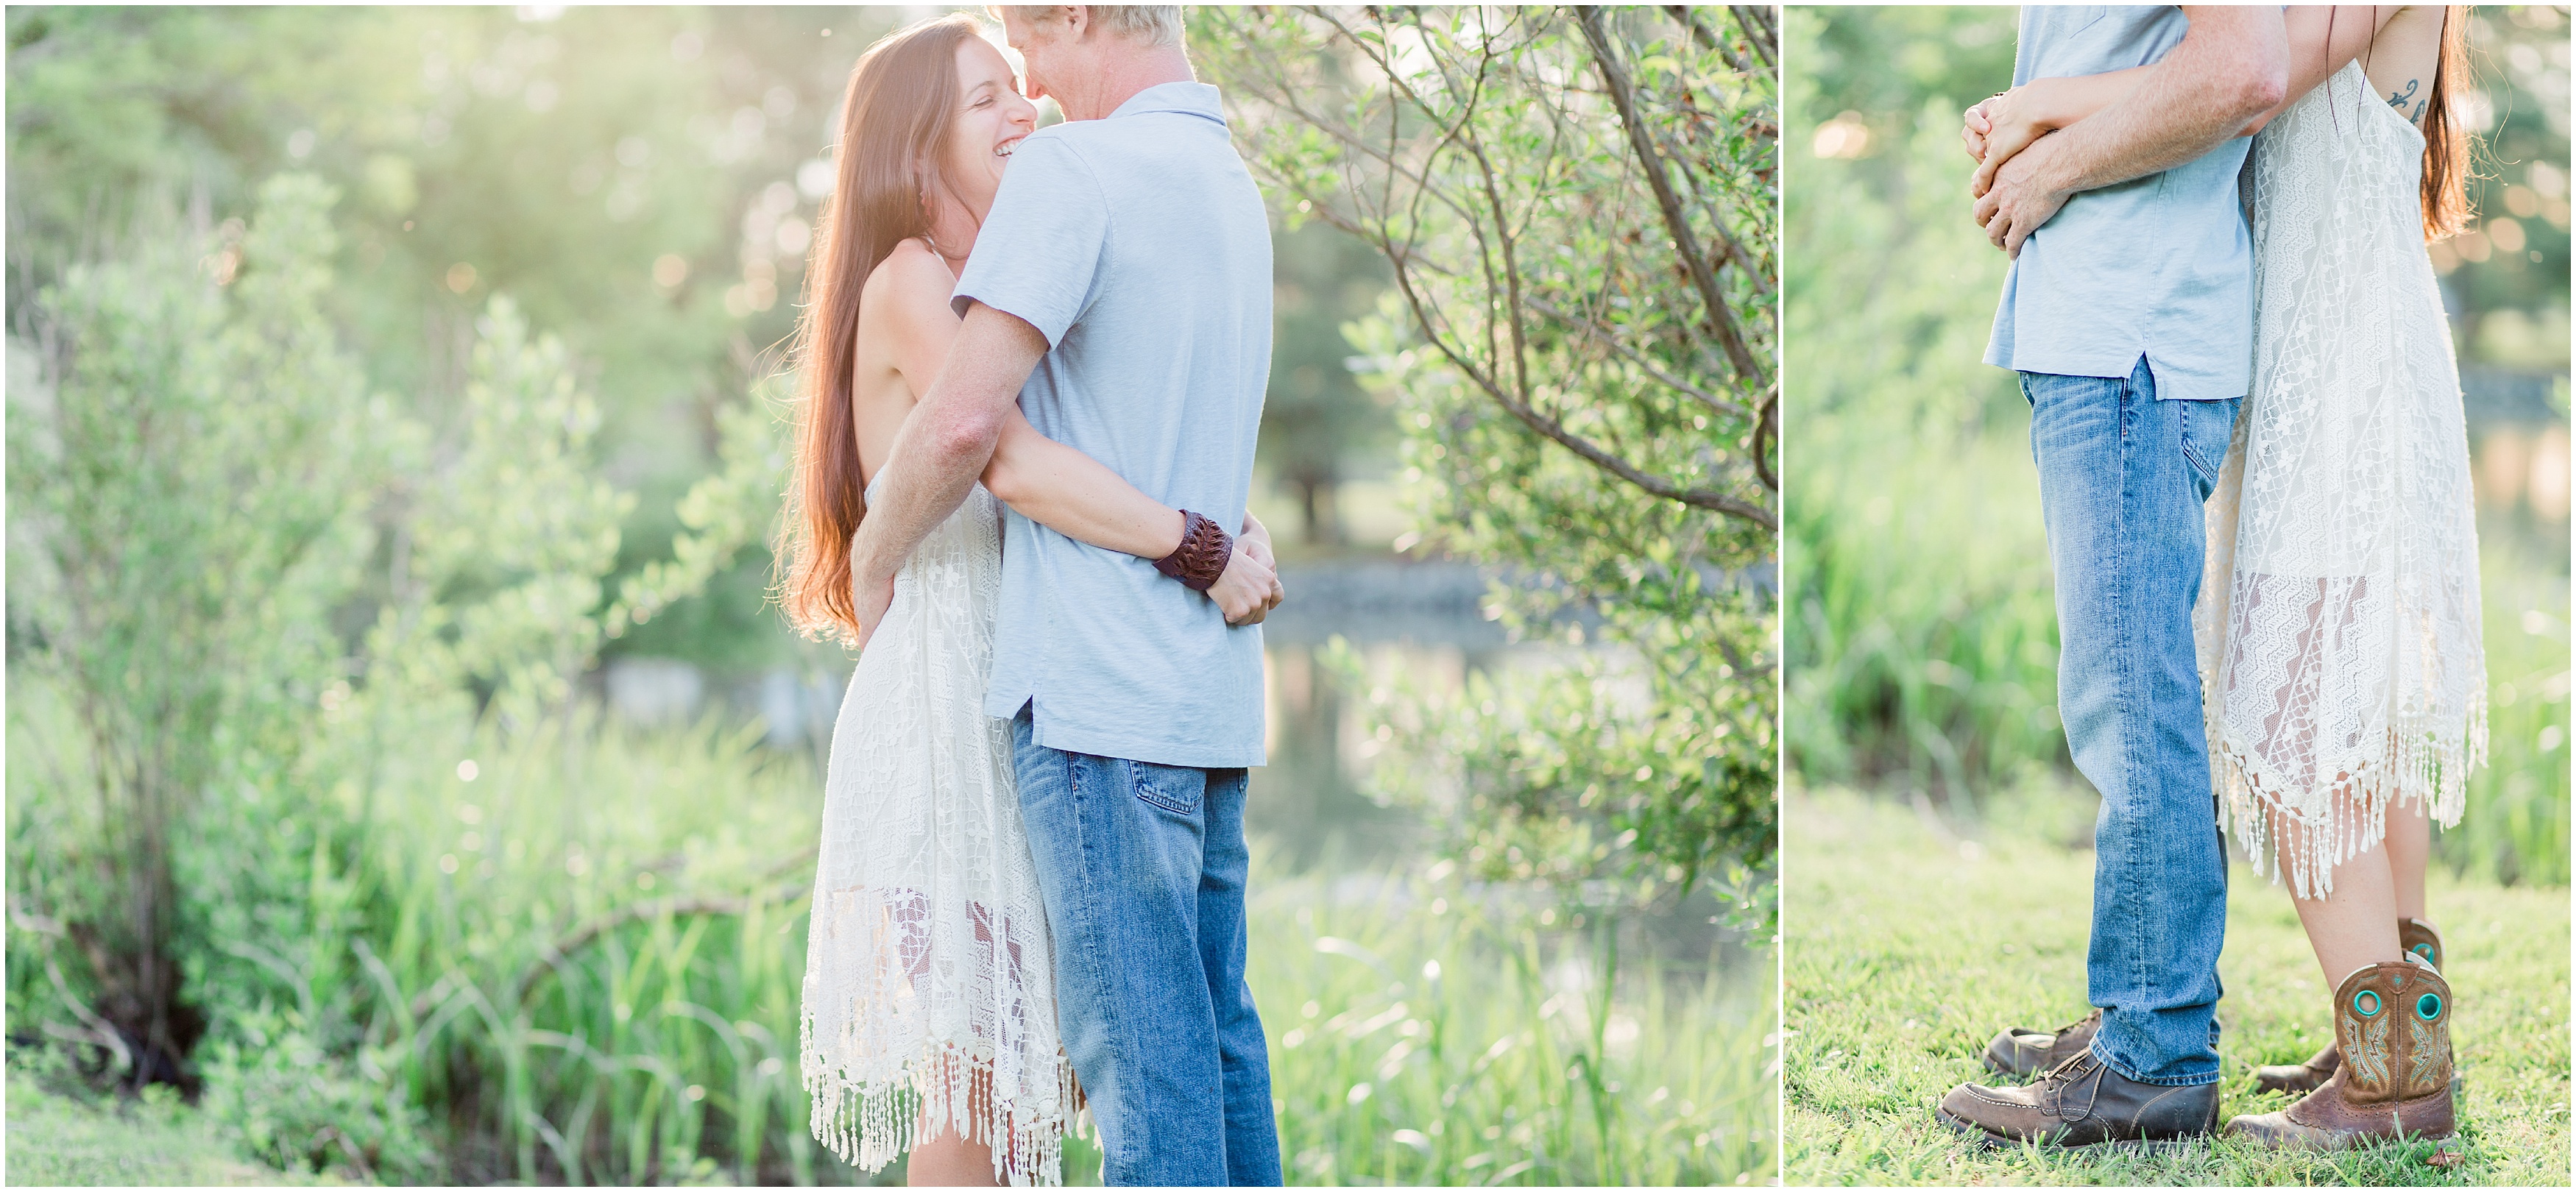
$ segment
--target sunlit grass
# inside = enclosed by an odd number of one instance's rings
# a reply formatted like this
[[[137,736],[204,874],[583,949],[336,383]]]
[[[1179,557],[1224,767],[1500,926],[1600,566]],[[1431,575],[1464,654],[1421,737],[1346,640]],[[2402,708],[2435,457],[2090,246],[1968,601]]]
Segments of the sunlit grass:
[[[2113,1147],[1975,1151],[1931,1118],[1933,1105],[1956,1082],[1996,1080],[1978,1064],[1987,1039],[2007,1025],[2048,1029],[2082,1016],[2092,858],[2066,841],[2084,839],[2090,800],[2060,790],[2017,791],[2006,814],[1972,825],[1834,788],[1788,798],[1783,864],[1795,885],[1783,917],[1786,940],[1785,1151],[1789,1184],[2414,1185],[2562,1185],[2568,1181],[2569,904],[2565,888],[2511,888],[2435,874],[2428,903],[2450,949],[2446,964],[2459,1008],[2453,1041],[2464,1080],[2457,1167],[2429,1166],[2432,1143],[2388,1144],[2335,1155],[2279,1153],[2225,1140],[2162,1156]],[[2251,1092],[2250,1067],[2303,1060],[2331,1030],[2327,990],[2286,894],[2238,867],[2231,889],[2220,1008],[2224,1114],[2278,1110],[2285,1097]]]
[[[1614,968],[1603,930],[1542,928],[1528,910],[1477,900],[1456,884],[1392,878],[1363,885],[1306,879],[1261,892],[1253,918],[1253,982],[1268,1030],[1287,1179],[1303,1184],[1725,1184],[1768,1181],[1772,1172],[1774,1095],[1769,1046],[1774,1021],[1769,964],[1723,975],[1705,958],[1620,959],[1609,997],[1602,978]]]
[[[378,883],[390,921],[349,942],[353,970],[371,983],[369,1032],[414,1100],[447,1111],[454,1179],[643,1184],[723,1174],[735,1180],[834,1181],[840,1166],[808,1136],[798,1065],[797,1011],[804,954],[803,907],[818,828],[819,786],[803,757],[757,750],[754,733],[710,726],[659,735],[615,729],[537,734],[506,748],[486,737],[466,782],[453,773],[426,775],[391,815],[363,879]]]

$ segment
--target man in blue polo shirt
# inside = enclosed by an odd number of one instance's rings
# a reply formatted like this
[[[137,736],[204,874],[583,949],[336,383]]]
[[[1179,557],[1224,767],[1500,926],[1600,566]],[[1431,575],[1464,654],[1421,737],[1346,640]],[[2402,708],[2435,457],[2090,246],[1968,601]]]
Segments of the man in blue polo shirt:
[[[1180,549],[1159,564],[1089,546],[1010,513],[986,712],[1013,724],[1019,798],[1054,937],[1060,1031],[1103,1141],[1105,1181],[1118,1185],[1279,1185],[1281,1178],[1263,1031],[1244,981],[1245,768],[1264,763],[1262,639],[1256,626],[1232,627],[1202,591],[1226,560],[1223,528],[1242,524],[1270,359],[1272,254],[1262,198],[1231,143],[1216,89],[1193,81],[1178,6],[1004,8],[1009,43],[1024,55],[1030,98],[1056,97],[1067,119],[1020,142],[952,298],[964,322],[944,369],[909,421],[851,552],[862,623],[874,627],[897,571],[921,539],[964,501],[1014,400],[1040,433],[1085,452],[1154,498],[1191,514]]]
[[[1963,1084],[1945,1096],[1935,1116],[1979,1142],[2080,1144],[2193,1137],[2218,1125],[2217,967],[2225,926],[2226,858],[2214,811],[2191,618],[2203,568],[2203,513],[2252,372],[2252,258],[2237,188],[2249,123],[2281,104],[2287,85],[2286,33],[2277,7],[2029,6],[2022,8],[2014,84],[2160,64],[2131,95],[1994,163],[1973,217],[2013,259],[1985,360],[2018,372],[2028,402],[2060,622],[2059,707],[2073,762],[2101,795],[2087,983],[2094,1016],[2054,1032],[2007,1030],[1987,1049],[1988,1066],[2040,1080],[2020,1088]]]

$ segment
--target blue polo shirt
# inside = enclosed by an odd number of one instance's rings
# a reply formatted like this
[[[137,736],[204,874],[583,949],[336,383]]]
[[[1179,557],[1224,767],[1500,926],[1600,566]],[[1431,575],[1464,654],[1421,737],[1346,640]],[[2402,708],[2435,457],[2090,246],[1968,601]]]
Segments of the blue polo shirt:
[[[2252,356],[2253,285],[2250,235],[2239,199],[2238,180],[2251,138],[2229,138],[2200,158],[2163,172],[2072,196],[2053,219],[2028,237],[2007,274],[1985,362],[2030,373],[2125,378],[2145,356],[2160,398],[2204,400],[2240,397],[2249,391]],[[2090,75],[2156,62],[2182,41],[2189,23],[2177,6],[2023,6],[2013,84],[2040,78]]]
[[[1026,320],[1050,345],[1020,394],[1020,406],[1038,432],[1086,453],[1155,499],[1238,528],[1245,511],[1270,360],[1272,263],[1268,221],[1258,189],[1232,145],[1214,86],[1173,82],[1145,89],[1104,119],[1065,122],[1036,131],[1018,146],[952,298],[962,316],[971,299]],[[1030,707],[1037,743],[1055,749],[1162,764],[1222,768],[1265,763],[1262,646],[1259,627],[1230,628],[1212,600],[1158,573],[1149,561],[1085,544],[1010,512],[1005,523],[1003,579],[986,713],[1003,719]]]

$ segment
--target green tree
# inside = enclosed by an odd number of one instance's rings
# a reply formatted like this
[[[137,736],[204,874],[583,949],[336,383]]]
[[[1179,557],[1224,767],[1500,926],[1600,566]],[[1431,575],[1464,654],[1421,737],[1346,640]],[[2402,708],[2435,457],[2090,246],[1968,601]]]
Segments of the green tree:
[[[598,405],[597,456],[639,498],[623,522],[615,577],[638,573],[688,529],[673,516],[681,494],[714,464],[723,440],[721,411],[772,363],[765,351],[788,337],[819,192],[810,164],[829,156],[840,93],[857,52],[901,18],[897,12],[840,9],[104,8],[20,7],[9,11],[8,306],[22,318],[38,291],[157,197],[176,193],[209,224],[248,214],[256,181],[286,168],[317,175],[340,188],[334,294],[325,311],[376,387],[439,435],[461,434],[478,320],[493,293],[508,292],[530,322],[558,334]],[[719,667],[765,666],[799,649],[766,609],[767,559],[745,558],[711,581],[716,599],[686,603],[610,647],[681,656]]]
[[[341,654],[329,615],[355,593],[370,542],[366,518],[404,434],[383,432],[395,415],[337,343],[321,308],[328,295],[329,191],[311,178],[284,178],[267,188],[258,223],[194,237],[149,234],[126,260],[70,267],[30,311],[36,384],[12,387],[8,483],[11,506],[11,626],[31,646],[11,660],[59,686],[79,739],[44,750],[60,787],[52,865],[11,868],[51,908],[87,963],[95,1007],[77,1015],[98,1042],[124,1057],[133,1081],[177,1079],[206,1022],[182,991],[180,854],[205,792],[274,783],[301,750],[295,727]]]
[[[1619,675],[1598,659],[1548,679],[1472,680],[1462,702],[1390,710],[1417,744],[1415,768],[1387,767],[1390,790],[1460,807],[1455,848],[1485,874],[1566,882],[1624,875],[1639,896],[1688,889],[1722,861],[1760,868],[1773,851],[1772,726],[1775,613],[1761,577],[1774,557],[1776,35],[1768,10],[1336,9],[1205,10],[1195,47],[1236,108],[1249,163],[1287,220],[1323,220],[1377,249],[1395,283],[1380,313],[1347,331],[1392,396],[1427,534],[1447,550],[1520,573],[1494,589],[1494,613],[1532,630],[1577,607],[1597,614],[1605,638],[1641,655],[1643,675]]]

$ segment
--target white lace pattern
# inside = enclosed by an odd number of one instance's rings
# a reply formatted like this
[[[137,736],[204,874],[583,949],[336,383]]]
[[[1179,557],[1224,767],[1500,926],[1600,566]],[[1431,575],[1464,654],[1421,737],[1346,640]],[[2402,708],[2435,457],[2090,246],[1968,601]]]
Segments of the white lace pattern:
[[[921,544],[896,580],[894,600],[855,669],[834,730],[803,991],[802,1066],[815,1135],[844,1160],[877,1172],[934,1122],[993,1147],[996,1177],[1014,1185],[1061,1184],[1060,1142],[1075,1104],[1073,1077],[1059,1045],[1049,931],[1016,795],[1009,728],[982,710],[1000,582],[999,505],[981,488]]]
[[[2420,228],[2421,134],[2376,97],[2356,62],[2292,106],[2259,134],[2250,163],[2257,304],[2255,378],[2209,507],[2207,564],[2195,622],[2219,812],[2262,872],[2284,869],[2301,898],[2331,891],[2333,867],[2379,842],[2392,804],[2416,803],[2446,828],[2461,817],[2470,769],[2486,760],[2486,709],[2475,525],[2462,401],[2449,330]]]

